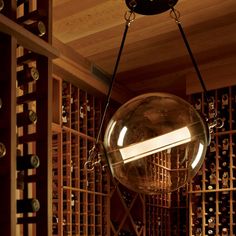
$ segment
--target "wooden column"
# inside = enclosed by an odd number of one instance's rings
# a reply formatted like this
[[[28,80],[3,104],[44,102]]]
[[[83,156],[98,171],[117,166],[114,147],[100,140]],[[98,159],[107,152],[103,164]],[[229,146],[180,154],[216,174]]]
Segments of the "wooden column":
[[[16,236],[16,74],[15,70],[16,64],[16,41],[13,37],[2,34],[0,34],[0,97],[2,101],[2,106],[0,110],[0,143],[6,147],[6,153],[0,159],[0,187],[1,191],[0,198],[0,235]]]

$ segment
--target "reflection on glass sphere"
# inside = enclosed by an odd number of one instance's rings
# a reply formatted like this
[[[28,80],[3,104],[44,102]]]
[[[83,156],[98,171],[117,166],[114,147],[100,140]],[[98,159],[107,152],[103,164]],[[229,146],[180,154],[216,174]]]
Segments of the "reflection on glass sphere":
[[[149,93],[133,98],[118,109],[110,121],[105,132],[104,145],[110,168],[114,177],[121,183],[130,189],[139,192],[149,194],[154,194],[166,192],[171,192],[186,184],[187,181],[194,176],[201,166],[205,155],[208,143],[208,129],[205,123],[197,111],[188,103],[184,100],[174,95],[162,93]]]

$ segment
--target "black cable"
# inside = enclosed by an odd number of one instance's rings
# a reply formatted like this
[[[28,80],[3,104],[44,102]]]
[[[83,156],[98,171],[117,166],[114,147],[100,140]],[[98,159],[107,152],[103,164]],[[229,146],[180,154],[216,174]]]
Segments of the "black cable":
[[[177,24],[183,40],[188,52],[191,59],[193,65],[196,72],[201,85],[204,92],[204,96],[205,96],[207,102],[209,102],[208,94],[207,94],[208,92],[205,85],[204,81],[201,75],[200,71],[198,67],[198,65],[195,59],[189,44],[187,38],[180,22],[178,19],[179,17],[176,12],[176,11],[172,6],[171,8],[173,14],[174,12],[174,18]]]
[[[112,90],[115,80],[116,74],[119,64],[120,59],[121,57],[122,51],[124,47],[125,41],[129,26],[130,26],[130,22],[127,21],[123,35],[121,43],[118,54],[115,65],[112,76],[111,81],[108,92],[106,99],[106,103],[102,117],[98,132],[96,139],[96,144],[98,144],[101,133],[105,118],[110,101],[111,97]]]
[[[183,39],[186,47],[190,56],[191,59],[196,72],[199,80],[204,91],[205,96],[208,102],[207,91],[205,84],[203,80],[199,69],[197,64],[190,47],[184,32],[182,27],[180,23],[181,22],[177,22],[177,24]]]

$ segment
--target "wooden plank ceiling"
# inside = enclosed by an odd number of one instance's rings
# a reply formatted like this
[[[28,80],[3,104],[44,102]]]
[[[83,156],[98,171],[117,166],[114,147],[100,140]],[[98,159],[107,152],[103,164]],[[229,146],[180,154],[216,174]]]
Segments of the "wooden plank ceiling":
[[[145,16],[136,14],[136,18],[129,29],[117,76],[117,82],[137,94],[155,91],[168,91],[177,93],[185,91],[185,83],[186,75],[194,71],[188,54],[177,26],[173,19],[169,16],[169,11],[161,14],[152,16]],[[117,56],[125,24],[124,15],[128,9],[124,0],[53,0],[53,33],[56,38],[72,48],[107,74],[111,75],[114,68],[115,61]],[[215,61],[219,61],[223,58],[235,61],[236,46],[236,0],[179,0],[175,7],[181,14],[180,20],[199,66],[203,71],[211,66]]]

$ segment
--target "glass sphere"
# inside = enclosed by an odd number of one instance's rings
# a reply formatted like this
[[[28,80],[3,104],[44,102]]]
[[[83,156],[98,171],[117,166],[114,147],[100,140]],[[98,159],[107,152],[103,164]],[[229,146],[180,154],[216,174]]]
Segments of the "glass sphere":
[[[186,184],[188,180],[194,176],[202,165],[205,155],[208,143],[209,132],[205,122],[197,111],[188,103],[184,100],[174,95],[163,93],[148,93],[134,98],[123,105],[115,112],[106,129],[104,139],[104,146],[110,168],[113,175],[118,181],[131,190],[142,193],[149,194],[165,193],[174,191]]]

